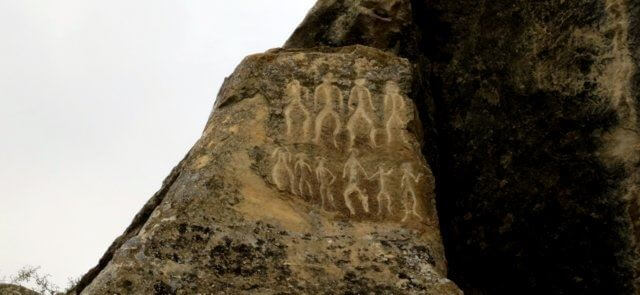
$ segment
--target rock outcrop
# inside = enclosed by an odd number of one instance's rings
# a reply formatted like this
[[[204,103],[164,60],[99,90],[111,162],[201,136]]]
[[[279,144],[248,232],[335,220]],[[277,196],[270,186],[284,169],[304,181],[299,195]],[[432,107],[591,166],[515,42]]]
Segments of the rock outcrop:
[[[436,213],[433,174],[421,153],[422,133],[415,106],[409,98],[413,84],[413,68],[407,60],[370,47],[353,46],[334,49],[278,50],[248,57],[225,82],[202,137],[175,171],[132,228],[112,246],[106,263],[82,281],[78,290],[83,294],[218,294],[222,293],[271,294],[460,294],[456,286],[446,278],[446,266]]]
[[[638,120],[639,3],[629,0],[489,0],[320,0],[283,48],[247,58],[224,84],[202,138],[94,269],[84,277],[76,290],[86,294],[127,293],[179,293],[430,294],[456,294],[460,292],[446,274],[468,294],[638,294],[640,219],[639,182],[640,142]]]
[[[425,145],[424,154],[430,161],[436,177],[438,209],[450,268],[450,277],[470,294],[634,294],[638,292],[639,184],[640,142],[638,120],[638,27],[639,4],[634,0],[522,1],[411,0],[413,24],[407,24],[405,10],[395,7],[409,1],[353,1],[325,0],[318,3],[311,14],[329,16],[335,7],[349,6],[333,20],[324,20],[334,32],[381,31],[380,38],[358,38],[358,34],[313,34],[314,30],[325,32],[328,27],[315,26],[313,15],[299,29],[322,45],[369,45],[409,58],[418,69],[415,75],[418,85],[414,94],[426,133],[435,143]],[[295,34],[287,45],[307,45]],[[405,45],[401,51],[395,44]]]

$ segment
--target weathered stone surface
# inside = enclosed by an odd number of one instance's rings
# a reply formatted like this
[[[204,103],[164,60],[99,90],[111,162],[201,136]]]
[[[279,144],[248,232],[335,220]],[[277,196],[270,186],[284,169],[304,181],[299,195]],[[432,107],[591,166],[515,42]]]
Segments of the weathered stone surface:
[[[415,25],[413,21],[410,0],[319,0],[309,13],[303,22],[296,30],[283,47],[288,48],[309,48],[323,46],[339,47],[353,45],[364,45],[395,53],[401,56],[413,56],[417,54],[416,50],[418,45],[416,37]]]
[[[360,11],[358,1],[320,1],[307,20],[323,19],[328,26],[303,26],[306,35],[316,39],[303,42],[294,34],[291,43],[303,46],[358,44],[371,45],[410,58],[419,68],[414,75],[418,85],[414,94],[425,129],[435,144],[425,146],[425,155],[431,162],[436,177],[438,206],[452,279],[472,294],[633,294],[638,292],[638,246],[640,216],[638,191],[640,148],[638,117],[638,88],[640,76],[638,70],[640,27],[638,23],[640,2],[620,0],[504,0],[482,1],[460,0],[414,0],[401,11],[412,11],[415,30],[408,24],[398,36],[410,36],[396,44],[409,44],[418,39],[419,49],[400,52],[369,38],[358,39],[346,34],[330,35],[329,31],[350,32],[356,22],[340,22],[341,14],[333,19],[329,3],[349,6],[342,11]],[[385,30],[385,25],[369,21],[368,31]],[[386,24],[406,23],[405,16],[392,17]]]
[[[446,270],[433,200],[434,177],[438,211],[449,265],[449,276],[469,294],[638,294],[640,219],[640,144],[638,114],[640,2],[628,0],[454,0],[320,0],[282,50],[248,58],[225,84],[202,139],[93,270],[79,284],[85,293],[122,292],[216,292],[223,290],[258,293],[371,293],[445,294],[459,292],[443,275]]]
[[[470,292],[475,291],[482,294],[511,294],[525,291],[537,294],[631,294],[638,292],[633,285],[637,280],[637,257],[636,248],[638,213],[638,160],[640,156],[638,130],[637,56],[640,52],[637,47],[637,2],[613,0],[549,1],[430,1],[415,1],[422,23],[424,58],[430,62],[421,68],[429,80],[430,94],[423,97],[435,100],[438,135],[439,163],[436,170],[439,196],[438,202],[452,278]]]
[[[84,278],[76,290],[86,294],[461,294],[456,286],[445,278],[446,266],[435,207],[433,174],[420,151],[423,138],[414,104],[409,98],[413,85],[413,66],[406,60],[370,47],[356,46],[336,49],[298,50],[277,50],[248,57],[225,82],[202,137],[122,237],[115,242],[99,266]]]
[[[5,295],[38,295],[38,293],[21,286],[9,284],[0,284],[0,294]]]

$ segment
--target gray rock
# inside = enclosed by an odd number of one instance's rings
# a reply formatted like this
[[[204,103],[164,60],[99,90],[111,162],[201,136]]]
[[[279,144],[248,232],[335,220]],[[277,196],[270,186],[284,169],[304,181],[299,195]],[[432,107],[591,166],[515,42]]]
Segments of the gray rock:
[[[338,47],[353,45],[364,45],[395,53],[402,56],[415,55],[418,43],[411,7],[410,0],[321,0],[316,3],[303,22],[294,32],[284,46],[286,48],[310,48],[322,46]]]

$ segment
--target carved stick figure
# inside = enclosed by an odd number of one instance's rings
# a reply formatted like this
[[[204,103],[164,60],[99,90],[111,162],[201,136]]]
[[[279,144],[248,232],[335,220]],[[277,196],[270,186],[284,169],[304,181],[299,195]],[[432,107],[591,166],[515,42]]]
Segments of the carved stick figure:
[[[331,187],[336,179],[335,175],[331,171],[325,167],[326,159],[322,157],[317,157],[318,162],[315,171],[317,180],[319,184],[319,188],[321,199],[321,205],[324,210],[325,206],[325,199],[328,199],[330,206],[335,208],[334,199],[333,195],[331,191]]]
[[[343,194],[344,200],[345,198],[345,203],[351,214],[351,215],[355,215],[355,209],[352,204],[350,196],[354,193],[357,193],[357,195],[360,200],[362,205],[365,212],[369,213],[368,202],[368,196],[366,196],[362,190],[358,185],[360,180],[359,173],[360,171],[366,179],[368,177],[364,168],[356,158],[355,153],[356,152],[352,152],[349,158],[345,164],[343,170],[343,178],[347,178],[348,174],[348,182],[345,190]]]
[[[379,192],[376,197],[378,205],[378,210],[377,214],[380,215],[383,210],[383,202],[382,204],[383,198],[386,202],[386,207],[389,214],[392,214],[392,209],[391,194],[389,191],[389,187],[387,181],[389,175],[391,175],[394,169],[392,169],[385,171],[383,167],[379,166],[377,172],[372,175],[368,178],[370,180],[376,177],[378,177],[379,188]]]
[[[322,129],[326,120],[333,120],[334,124],[333,134],[333,142],[335,147],[338,147],[336,138],[342,127],[342,123],[338,111],[342,112],[343,106],[343,99],[342,94],[339,88],[333,85],[333,76],[329,73],[323,78],[323,82],[315,89],[314,96],[314,102],[316,109],[320,101],[323,105],[322,109],[319,113],[315,121],[315,137],[314,142],[319,145],[322,134]]]
[[[421,173],[416,176],[413,173],[411,163],[403,163],[402,166],[403,174],[401,179],[402,197],[403,204],[405,212],[402,222],[404,222],[408,219],[410,215],[416,216],[418,219],[422,220],[422,218],[417,212],[417,200],[415,190],[415,186],[418,182],[422,175]]]
[[[388,81],[385,87],[384,105],[385,111],[389,111],[390,113],[387,117],[386,123],[387,143],[389,145],[400,137],[405,144],[409,145],[408,139],[407,139],[405,134],[406,122],[405,101],[402,95],[400,95],[398,85],[393,81]]]
[[[288,104],[284,111],[287,130],[287,136],[290,138],[294,137],[294,128],[293,124],[295,120],[293,116],[302,116],[302,124],[301,135],[303,140],[306,141],[309,134],[309,130],[311,121],[310,114],[302,102],[302,92],[307,89],[303,88],[297,80],[292,80],[287,86],[285,92]]]
[[[307,156],[302,153],[298,153],[295,158],[297,159],[295,163],[294,168],[295,175],[297,175],[299,192],[300,196],[306,195],[304,189],[306,188],[309,197],[313,197],[313,187],[308,179],[313,176],[313,171],[310,165],[306,162]]]
[[[276,159],[276,162],[272,168],[272,178],[277,188],[283,191],[285,190],[288,185],[290,190],[294,194],[294,175],[292,170],[290,166],[291,159],[291,155],[287,149],[279,147],[275,149],[271,157]]]
[[[376,132],[372,116],[374,109],[370,92],[365,86],[366,80],[364,79],[357,79],[355,82],[356,85],[352,88],[348,102],[349,110],[353,112],[347,123],[347,129],[349,133],[349,149],[352,149],[355,143],[356,138],[360,132],[366,133],[368,132],[371,147],[375,147],[375,136]],[[358,125],[358,123],[362,123],[364,125]],[[359,129],[359,127],[364,127],[364,129]]]

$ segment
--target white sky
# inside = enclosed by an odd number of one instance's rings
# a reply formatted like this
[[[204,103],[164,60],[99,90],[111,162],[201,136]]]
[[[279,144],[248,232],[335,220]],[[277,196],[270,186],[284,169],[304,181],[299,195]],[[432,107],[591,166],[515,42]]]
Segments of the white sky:
[[[244,56],[281,46],[316,0],[134,0],[0,0],[0,153],[0,277],[13,274],[24,265],[41,266],[43,272],[50,273],[54,282],[65,288],[68,277],[78,277],[94,266],[110,244],[129,224],[135,214],[160,186],[162,181],[199,137],[224,77],[229,75]]]

